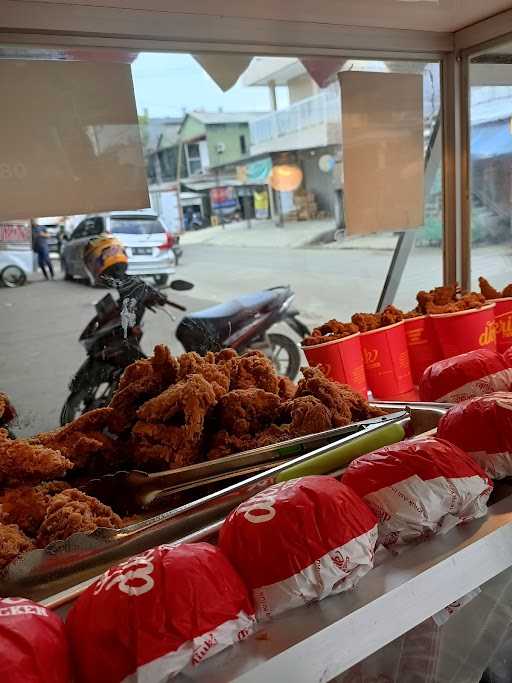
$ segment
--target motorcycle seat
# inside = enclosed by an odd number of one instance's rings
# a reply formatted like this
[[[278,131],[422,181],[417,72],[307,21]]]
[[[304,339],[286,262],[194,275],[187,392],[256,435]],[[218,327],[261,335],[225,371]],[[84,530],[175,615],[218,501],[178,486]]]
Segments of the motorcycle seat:
[[[204,320],[216,324],[229,321],[233,322],[240,317],[244,317],[248,314],[252,314],[262,312],[273,304],[275,304],[282,298],[282,292],[275,290],[263,290],[257,292],[241,296],[225,303],[217,305],[191,313],[186,317],[196,320]]]

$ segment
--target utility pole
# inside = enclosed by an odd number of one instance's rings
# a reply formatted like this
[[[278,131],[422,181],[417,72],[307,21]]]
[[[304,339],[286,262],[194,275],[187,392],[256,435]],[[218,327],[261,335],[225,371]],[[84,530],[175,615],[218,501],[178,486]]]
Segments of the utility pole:
[[[176,184],[177,189],[176,190],[177,203],[179,223],[180,223],[180,231],[184,230],[184,221],[183,210],[181,200],[181,178],[182,156],[183,144],[181,136],[181,125],[178,131],[178,144],[177,161]]]

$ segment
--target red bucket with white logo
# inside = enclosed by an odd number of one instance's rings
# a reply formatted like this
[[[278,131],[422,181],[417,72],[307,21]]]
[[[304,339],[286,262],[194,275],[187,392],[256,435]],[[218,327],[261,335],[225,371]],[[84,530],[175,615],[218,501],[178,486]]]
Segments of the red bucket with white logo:
[[[375,398],[384,399],[394,399],[413,390],[413,386],[404,322],[403,321],[389,326],[360,334],[366,375],[369,388]]]
[[[361,334],[357,333],[343,338],[315,345],[303,346],[303,350],[310,366],[323,366],[328,377],[348,385],[366,398],[368,391],[366,379],[361,344]]]
[[[505,352],[512,344],[512,297],[508,297],[494,300],[495,305],[495,309],[494,313],[496,329],[496,339],[497,351],[501,353]]]
[[[414,384],[418,385],[425,369],[442,358],[441,354],[430,316],[424,315],[407,319],[404,322],[412,379]]]
[[[496,332],[494,316],[495,303],[480,308],[452,313],[435,314],[431,316],[432,321],[439,343],[443,358],[448,358],[477,349],[487,348],[496,351]]]

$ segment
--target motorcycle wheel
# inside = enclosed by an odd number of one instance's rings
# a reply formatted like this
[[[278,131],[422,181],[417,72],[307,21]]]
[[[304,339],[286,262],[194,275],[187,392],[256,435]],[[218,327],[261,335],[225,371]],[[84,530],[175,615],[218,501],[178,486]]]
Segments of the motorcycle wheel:
[[[156,285],[160,287],[164,287],[167,284],[169,277],[168,275],[154,275],[153,278]]]
[[[107,406],[110,402],[117,382],[106,382],[104,378],[91,377],[89,385],[71,393],[66,400],[61,411],[60,420],[60,424],[64,425],[72,421],[81,415],[91,410]]]
[[[271,360],[279,375],[284,375],[294,380],[297,375],[300,368],[301,360],[299,349],[297,344],[291,339],[284,335],[276,333],[270,333],[268,336],[271,347]]]

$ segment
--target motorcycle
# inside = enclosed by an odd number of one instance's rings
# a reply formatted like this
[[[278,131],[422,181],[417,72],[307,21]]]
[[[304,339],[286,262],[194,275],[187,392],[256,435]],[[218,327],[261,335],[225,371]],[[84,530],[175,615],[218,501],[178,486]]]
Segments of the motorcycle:
[[[108,405],[125,368],[135,361],[146,357],[141,348],[143,329],[142,320],[147,309],[156,313],[156,308],[166,306],[185,311],[185,307],[169,300],[163,293],[137,278],[129,277],[121,283],[115,283],[119,296],[117,302],[110,292],[95,304],[96,314],[78,338],[88,356],[71,381],[69,387],[70,393],[61,411],[60,422],[64,425],[87,411]],[[182,318],[176,330],[176,336],[186,351],[194,351],[203,356],[207,351],[215,351],[230,347],[242,353],[250,348],[259,350],[269,357],[278,373],[294,379],[299,371],[301,359],[297,343],[285,335],[269,331],[275,323],[284,322],[302,338],[309,334],[309,329],[298,319],[298,311],[292,308],[294,294],[289,286],[279,286],[239,297],[226,303],[192,313]],[[188,291],[194,285],[182,280],[177,280],[170,283],[170,288],[177,291]]]

